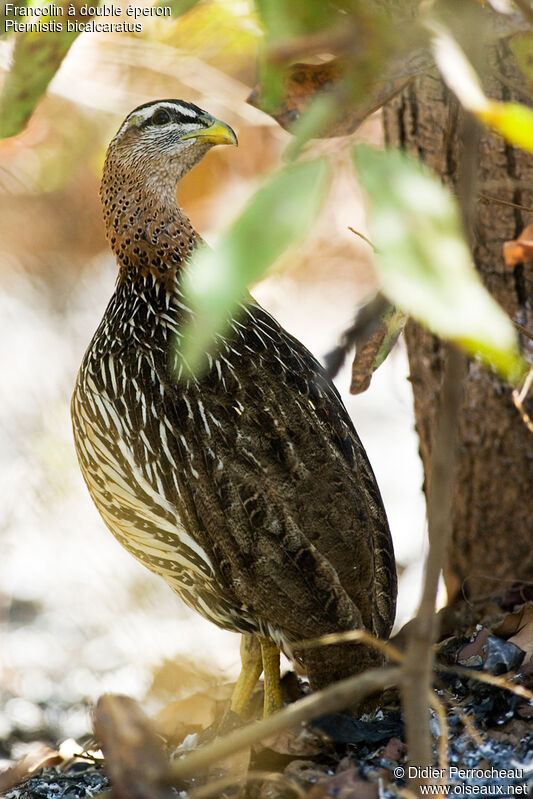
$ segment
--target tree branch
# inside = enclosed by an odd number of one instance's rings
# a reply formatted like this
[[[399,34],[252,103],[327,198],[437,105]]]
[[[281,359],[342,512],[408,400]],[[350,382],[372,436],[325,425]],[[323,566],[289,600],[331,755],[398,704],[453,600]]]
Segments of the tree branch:
[[[186,756],[171,765],[171,778],[174,783],[196,775],[215,761],[222,759],[233,753],[288,729],[298,726],[304,722],[338,711],[361,700],[367,696],[398,683],[401,673],[400,667],[391,667],[370,670],[362,674],[338,682],[321,691],[296,702],[292,705],[268,718],[248,725],[233,732]]]

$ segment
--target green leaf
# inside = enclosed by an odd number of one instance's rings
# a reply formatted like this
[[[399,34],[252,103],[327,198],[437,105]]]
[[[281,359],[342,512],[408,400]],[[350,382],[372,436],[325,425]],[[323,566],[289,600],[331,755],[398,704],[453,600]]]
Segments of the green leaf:
[[[289,247],[304,239],[317,215],[324,199],[328,182],[328,171],[322,158],[292,165],[271,177],[255,194],[239,217],[222,237],[214,250],[203,247],[193,256],[184,279],[185,302],[193,309],[193,320],[184,332],[180,348],[180,353],[189,371],[194,372],[204,365],[204,353],[212,347],[216,335],[225,331],[229,320],[240,302],[245,298],[247,287],[259,279]]]
[[[261,106],[268,114],[273,112],[282,104],[287,64],[292,60],[298,60],[298,57],[272,58],[272,53],[282,44],[291,47],[298,44],[317,33],[324,34],[339,25],[349,24],[350,2],[345,10],[322,0],[254,0],[254,4],[260,24],[264,32],[263,52],[260,60],[259,81],[262,87],[261,98]]]
[[[286,149],[284,156],[286,160],[291,161],[296,159],[304,146],[311,138],[320,137],[323,132],[339,111],[338,105],[335,99],[331,95],[317,94],[312,100],[305,114],[292,126],[291,131],[293,137]]]
[[[82,19],[85,23],[89,17],[65,16],[18,17],[16,21],[23,22],[39,21],[50,24],[62,24],[62,30],[58,32],[33,31],[17,33],[12,65],[5,79],[0,99],[0,139],[16,135],[22,130],[61,64],[70,47],[79,34],[75,31],[67,31],[67,21]],[[83,5],[79,0],[74,0],[73,4],[77,10]],[[96,0],[92,5],[99,5]]]
[[[408,316],[402,311],[392,307],[388,311],[384,316],[385,335],[373,362],[371,366],[371,375],[383,363],[390,353],[395,345],[407,322]]]
[[[375,264],[382,291],[392,303],[412,316],[437,335],[454,342],[493,368],[508,381],[517,383],[527,367],[520,355],[513,325],[503,310],[484,287],[472,262],[470,252],[463,237],[459,215],[454,198],[437,178],[415,161],[399,151],[380,152],[361,144],[352,151],[361,182],[369,197],[368,215],[371,238],[377,249]]]

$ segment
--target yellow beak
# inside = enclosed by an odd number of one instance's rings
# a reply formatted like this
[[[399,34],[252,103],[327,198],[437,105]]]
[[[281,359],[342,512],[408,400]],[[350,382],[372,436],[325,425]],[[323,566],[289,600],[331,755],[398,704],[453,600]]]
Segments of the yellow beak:
[[[180,137],[180,140],[196,139],[200,141],[208,142],[214,144],[229,144],[237,146],[238,142],[236,134],[229,125],[214,118],[212,122],[208,127],[203,127],[189,132]]]

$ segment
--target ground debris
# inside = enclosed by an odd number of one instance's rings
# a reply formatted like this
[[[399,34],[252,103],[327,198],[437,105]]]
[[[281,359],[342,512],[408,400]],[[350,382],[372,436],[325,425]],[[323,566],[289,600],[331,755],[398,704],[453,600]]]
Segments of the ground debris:
[[[57,765],[61,762],[61,757],[58,751],[52,749],[46,745],[35,742],[24,756],[10,767],[0,773],[0,795],[31,777],[34,773],[46,767]]]
[[[169,781],[169,762],[163,750],[162,742],[155,732],[151,722],[134,700],[128,697],[119,695],[104,695],[99,700],[94,711],[94,729],[96,738],[100,741],[105,759],[105,767],[111,781],[113,796],[117,799],[163,799],[170,796]]]
[[[358,719],[340,713],[326,716],[313,722],[312,727],[321,731],[333,744],[377,744],[387,742],[395,735],[401,735],[403,731],[403,724],[400,718],[384,718],[383,714],[378,714],[375,718],[366,720]]]
[[[95,746],[84,761],[78,754],[54,767],[45,759],[61,755],[55,750],[40,750],[45,760],[22,761],[4,775],[5,799],[87,799],[110,789],[116,799],[210,799],[367,799],[396,799],[406,784],[409,764],[399,700],[395,690],[383,695],[382,709],[358,719],[337,712],[294,727],[212,762],[192,777],[172,785],[172,774],[176,761],[242,728],[243,723],[228,707],[232,687],[203,673],[195,676],[191,665],[173,667],[167,662],[146,702],[154,704],[154,691],[161,697],[174,699],[151,721],[132,698],[104,694],[94,711],[95,733],[105,757],[102,761]],[[491,791],[501,796],[527,795],[528,781],[533,781],[533,733],[531,729],[533,705],[514,691],[513,686],[533,687],[533,671],[530,656],[533,619],[533,600],[526,587],[516,586],[501,598],[491,599],[483,614],[471,605],[464,611],[457,607],[447,614],[445,637],[438,646],[434,690],[446,711],[448,772],[462,775],[448,780],[456,797]],[[291,673],[283,680],[285,701],[296,701],[308,693],[307,684]],[[433,713],[431,727],[434,740],[434,768],[439,766],[440,719]],[[251,724],[262,716],[261,686],[250,704]],[[178,691],[171,687],[178,676]],[[19,777],[18,787],[8,787]],[[44,762],[45,768],[33,774]]]
[[[109,788],[109,781],[100,764],[77,762],[71,764],[66,771],[55,767],[44,769],[35,774],[21,784],[2,795],[6,799],[91,799]]]

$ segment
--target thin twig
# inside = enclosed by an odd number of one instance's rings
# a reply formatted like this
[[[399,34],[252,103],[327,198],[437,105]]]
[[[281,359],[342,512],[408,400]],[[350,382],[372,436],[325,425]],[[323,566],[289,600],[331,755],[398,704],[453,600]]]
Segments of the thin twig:
[[[389,642],[377,638],[370,633],[364,630],[350,630],[337,633],[327,634],[314,639],[308,639],[291,643],[291,648],[298,651],[317,647],[347,643],[360,642],[372,647],[380,651],[391,660],[400,663],[404,661],[404,654]]]
[[[460,405],[462,384],[465,362],[464,355],[449,344],[448,356],[443,379],[441,405],[434,446],[428,497],[428,518],[430,549],[427,559],[423,594],[408,643],[403,671],[402,690],[410,764],[419,770],[431,764],[431,741],[429,727],[429,712],[427,699],[432,680],[434,656],[434,643],[436,636],[435,601],[441,568],[444,562],[451,533],[457,430],[456,422]],[[425,781],[416,777],[409,785],[417,793]]]
[[[533,381],[533,365],[532,365],[520,391],[518,389],[514,389],[512,393],[513,400],[516,407],[521,415],[523,421],[530,431],[533,432],[533,421],[523,406],[523,403],[528,393]]]
[[[405,661],[405,654],[388,641],[384,641],[363,630],[352,630],[329,634],[313,639],[308,639],[296,642],[291,645],[296,649],[301,650],[321,646],[336,645],[340,643],[348,643],[359,642],[375,648],[382,652],[391,660],[401,664]],[[525,699],[533,701],[533,692],[521,686],[516,686],[503,676],[483,671],[482,672],[458,665],[446,665],[436,662],[434,670],[436,674],[444,672],[456,674],[471,679],[487,683],[514,693]]]
[[[403,799],[420,799],[414,792],[407,788],[402,788],[395,786],[396,794]]]
[[[364,241],[373,249],[374,253],[378,253],[378,251],[374,244],[373,245],[372,241],[359,231],[358,231],[351,226],[348,226],[348,229],[363,240]]]
[[[429,546],[422,597],[407,645],[406,658],[403,668],[402,695],[406,725],[406,735],[410,765],[416,767],[417,776],[432,762],[432,753],[429,717],[428,697],[432,684],[435,654],[434,645],[437,634],[435,607],[439,578],[446,559],[452,535],[458,429],[464,375],[466,370],[466,357],[449,343],[443,346],[447,352],[442,383],[440,405],[436,423],[428,480],[427,505]],[[478,151],[480,135],[479,126],[472,116],[463,113],[461,137],[464,144],[458,172],[457,191],[465,233],[471,244],[475,225],[475,200],[477,195]],[[482,68],[484,31],[481,36],[472,43],[468,53],[476,69]],[[432,781],[416,776],[409,780],[409,787],[419,794],[421,787]]]
[[[473,670],[463,666],[455,665],[446,666],[438,664],[437,671],[446,673],[453,674],[486,683],[506,690],[528,701],[533,702],[533,691],[530,690],[520,685],[515,685],[502,675],[495,675],[488,672],[482,672]]]
[[[473,740],[477,747],[481,747],[485,741],[468,714],[454,698],[447,691],[447,700],[460,719],[466,732]]]
[[[370,670],[364,673],[341,681],[305,698],[298,701],[274,715],[259,722],[252,723],[225,736],[186,756],[171,765],[172,783],[177,782],[196,775],[214,762],[222,759],[235,752],[315,718],[340,710],[361,700],[370,694],[375,693],[398,683],[401,677],[400,667],[389,667]]]
[[[528,212],[533,214],[533,207],[523,205],[510,201],[504,200],[500,198],[487,194],[483,192],[478,192],[478,198],[488,201],[493,202],[497,204],[514,208]]]
[[[223,777],[198,788],[193,789],[188,792],[189,799],[205,799],[213,795],[220,796],[224,790],[232,786],[247,784],[248,782],[261,780],[267,782],[277,783],[278,785],[282,785],[292,791],[298,799],[305,799],[307,794],[296,782],[281,774],[274,772],[255,770],[246,773],[239,776],[235,775]]]
[[[519,332],[530,340],[533,340],[533,333],[530,331],[525,327],[519,323],[513,320],[512,321],[512,322],[514,326]]]
[[[438,765],[442,775],[448,772],[449,759],[448,761],[448,740],[449,736],[446,712],[444,705],[434,692],[430,690],[429,697],[429,701],[437,717],[439,725],[438,752]],[[445,778],[442,778],[438,784],[445,785]]]

